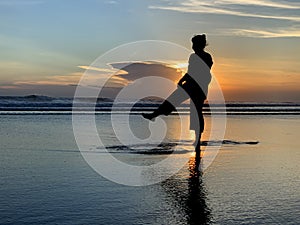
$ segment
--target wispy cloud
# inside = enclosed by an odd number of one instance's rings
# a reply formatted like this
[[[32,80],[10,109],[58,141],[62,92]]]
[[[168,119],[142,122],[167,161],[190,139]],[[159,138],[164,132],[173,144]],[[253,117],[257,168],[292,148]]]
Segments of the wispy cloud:
[[[19,81],[13,82],[11,86],[16,86],[14,87],[25,85],[72,85],[77,84],[80,79],[82,75],[82,73],[80,72],[76,72],[66,75],[62,75],[52,76],[46,77],[40,80],[24,81]]]
[[[243,36],[250,37],[267,38],[271,38],[290,37],[300,37],[300,29],[292,28],[287,28],[285,29],[266,30],[254,29],[229,29],[222,32],[222,33],[230,35]]]
[[[95,67],[91,66],[87,66],[83,65],[84,66],[76,66],[81,69],[85,70],[85,75],[86,85],[90,86],[91,84],[94,85],[97,83],[99,87],[105,85],[103,84],[110,86],[123,86],[128,84],[128,81],[120,76],[120,75],[124,75],[128,73],[122,69],[118,69],[114,68],[110,65],[108,66],[111,68],[106,67],[106,68]]]
[[[118,4],[118,2],[113,0],[109,0],[104,2],[107,4],[114,4],[112,5],[117,4]]]
[[[296,22],[300,22],[300,16],[296,15],[293,16],[289,11],[290,10],[300,9],[300,4],[288,2],[277,2],[269,0],[250,0],[246,1],[238,0],[215,0],[217,1],[209,0],[192,0],[176,1],[176,2],[168,0],[167,3],[169,4],[159,5],[153,5],[148,7],[151,9],[155,9],[177,11],[187,13],[202,13],[213,14],[226,15],[246,17],[263,18],[268,19],[287,20]],[[283,14],[279,15],[272,14],[267,10],[262,12],[262,7],[269,8],[273,8],[285,10]],[[256,9],[260,9],[260,12],[248,12],[247,9],[250,5],[258,8]]]
[[[82,65],[84,66],[78,66],[78,68],[79,68],[90,71],[96,71],[105,73],[109,73],[113,74],[117,72],[119,70],[113,69],[101,68],[97,67],[87,66]]]
[[[249,5],[258,6],[269,7],[287,9],[300,9],[300,5],[296,3],[292,3],[287,1],[282,2],[278,2],[267,0],[218,0],[213,2],[216,4],[230,5],[234,4],[239,5]]]

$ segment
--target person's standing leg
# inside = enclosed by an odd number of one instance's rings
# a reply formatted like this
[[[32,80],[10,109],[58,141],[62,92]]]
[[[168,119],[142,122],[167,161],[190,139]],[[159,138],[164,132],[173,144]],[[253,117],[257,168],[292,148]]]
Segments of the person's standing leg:
[[[200,130],[195,130],[195,139],[196,137],[195,144],[196,142],[195,148],[195,152],[198,154],[202,153],[201,152],[201,137],[202,133],[200,132],[198,131]]]
[[[195,130],[195,151],[200,154],[201,150],[201,137],[204,130],[204,124],[203,109],[204,100],[203,98],[201,99],[194,100],[194,102],[196,110],[197,116],[198,114],[199,127],[196,127]]]

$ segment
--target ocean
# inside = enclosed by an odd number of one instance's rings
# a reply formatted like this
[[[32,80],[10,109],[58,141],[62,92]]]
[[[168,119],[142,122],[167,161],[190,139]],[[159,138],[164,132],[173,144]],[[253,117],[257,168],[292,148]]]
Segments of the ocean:
[[[0,96],[0,115],[21,114],[71,114],[72,110],[78,113],[86,113],[89,111],[94,111],[99,114],[118,112],[129,113],[133,113],[143,111],[152,111],[162,102],[156,99],[153,99],[141,101],[135,104],[133,108],[129,107],[131,102],[125,103],[127,102],[115,103],[112,99],[106,98],[99,98],[96,100],[92,98],[82,98],[73,103],[73,98],[61,97],[54,97],[34,95],[30,95],[26,96]],[[210,104],[212,105],[205,104],[204,109],[203,108],[204,114],[209,114],[210,110],[215,110],[213,111],[223,113],[225,107],[227,116],[228,115],[300,115],[300,103],[289,102],[273,103],[249,102],[230,102],[225,104]],[[188,113],[189,108],[189,104],[183,104],[177,108],[178,112],[184,113]],[[113,112],[111,109],[114,104],[114,108]]]
[[[129,186],[116,183],[98,174],[88,163],[82,155],[75,141],[72,124],[72,114],[85,115],[94,113],[91,109],[92,99],[82,99],[72,111],[72,99],[33,95],[22,97],[0,97],[0,138],[1,142],[0,161],[1,172],[0,189],[0,224],[300,224],[300,141],[298,135],[300,120],[300,103],[226,103],[227,122],[225,137],[221,140],[211,140],[209,132],[211,125],[211,111],[224,113],[224,105],[205,105],[204,112],[206,125],[203,137],[202,148],[204,152],[216,147],[220,148],[217,155],[206,171],[199,171],[192,147],[194,135],[188,133],[178,138],[178,113],[163,118],[169,130],[162,144],[136,145],[124,146],[119,143],[110,124],[111,114],[116,114],[116,118],[121,125],[125,118],[129,113],[133,131],[142,138],[148,135],[147,123],[142,119],[140,113],[152,110],[160,101],[148,100],[137,103],[133,109],[126,103],[120,103],[113,112],[111,108],[113,103],[111,99],[98,99],[95,107],[95,119],[99,135],[112,156],[118,160],[133,165],[146,165],[164,160],[173,152],[174,164],[185,156],[188,160],[178,172],[161,182],[145,186]],[[91,145],[87,150],[99,158],[103,152],[103,146]],[[188,105],[183,105],[177,109],[185,120],[189,122]]]

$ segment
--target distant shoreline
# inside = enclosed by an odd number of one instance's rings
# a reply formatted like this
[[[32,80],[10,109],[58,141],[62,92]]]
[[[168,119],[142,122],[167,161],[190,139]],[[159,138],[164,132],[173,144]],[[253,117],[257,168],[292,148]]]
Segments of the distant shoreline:
[[[38,95],[29,95],[27,96],[0,96],[0,115],[31,114],[67,114],[76,113],[89,114],[95,112],[99,114],[103,113],[138,114],[145,111],[151,111],[159,105],[162,101],[161,99],[153,98],[145,99],[134,103],[134,101],[114,102],[113,99],[105,98],[80,98],[75,101],[71,98],[63,97],[54,97]],[[272,102],[268,103],[264,102],[227,102],[225,105],[216,103],[210,104],[205,104],[203,110],[204,114],[209,115],[207,114],[248,115],[300,115],[300,103],[292,103],[282,102],[276,103]],[[189,103],[185,103],[176,108],[178,113],[187,114],[189,113]]]
[[[29,94],[31,95],[0,95],[0,102],[5,100],[9,100],[22,101],[29,100],[37,102],[41,101],[45,101],[66,100],[72,100],[73,102],[74,97],[61,96],[59,97],[43,95],[33,94]],[[276,106],[283,105],[281,106],[289,105],[293,105],[297,106],[300,105],[300,100],[299,102],[293,101],[226,101],[226,106],[237,105],[253,105],[257,106],[278,105]],[[141,102],[161,103],[162,99],[154,97],[148,97],[150,98],[146,98]],[[114,102],[114,98],[98,97],[96,102]],[[83,97],[81,98],[76,98],[79,100],[87,101],[91,101],[95,102],[96,97]],[[123,100],[126,102],[130,102],[130,100]],[[215,106],[218,103],[214,103]]]

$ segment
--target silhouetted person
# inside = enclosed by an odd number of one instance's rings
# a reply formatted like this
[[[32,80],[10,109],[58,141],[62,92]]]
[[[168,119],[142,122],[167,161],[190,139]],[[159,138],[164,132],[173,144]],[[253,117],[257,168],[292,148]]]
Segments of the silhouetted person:
[[[161,115],[169,115],[178,106],[183,102],[189,98],[191,99],[190,110],[190,129],[195,131],[196,140],[195,141],[195,151],[200,154],[200,145],[201,135],[204,129],[204,120],[202,110],[204,102],[207,96],[208,90],[208,86],[211,80],[210,70],[213,64],[212,58],[210,54],[204,51],[204,50],[207,45],[206,38],[206,34],[197,35],[192,38],[192,47],[195,53],[192,53],[189,58],[189,62],[188,69],[187,73],[182,77],[178,83],[179,88],[178,88],[153,112],[149,114],[142,114],[144,118],[154,121],[153,120],[157,117]]]

